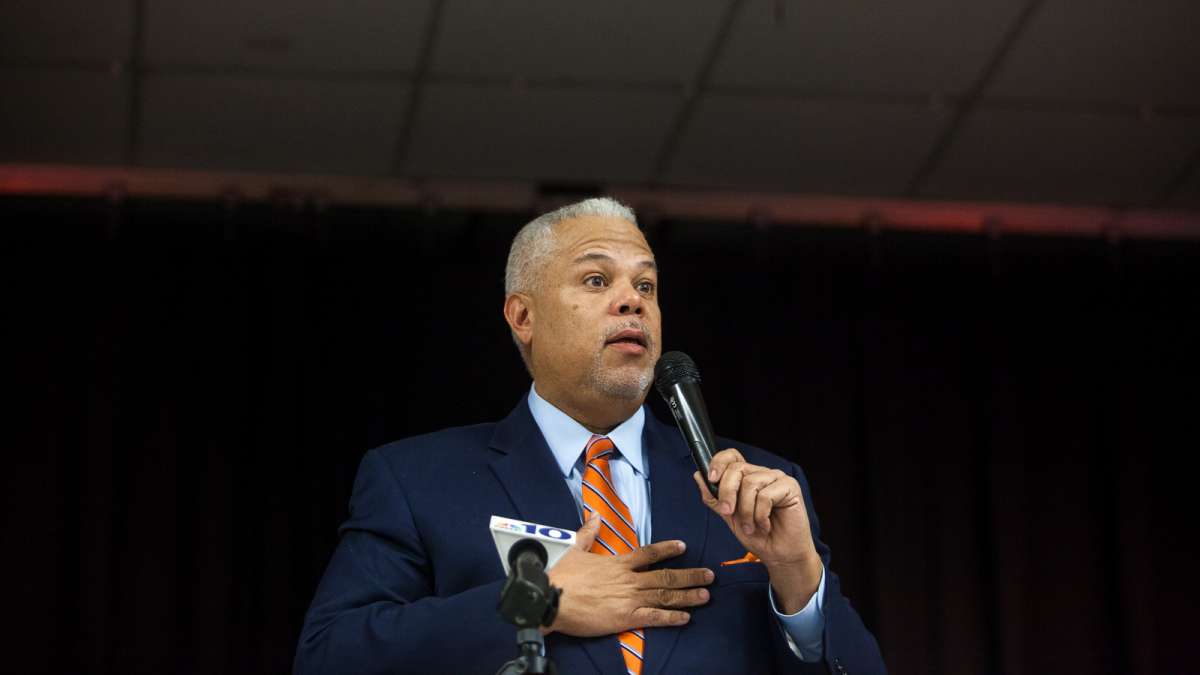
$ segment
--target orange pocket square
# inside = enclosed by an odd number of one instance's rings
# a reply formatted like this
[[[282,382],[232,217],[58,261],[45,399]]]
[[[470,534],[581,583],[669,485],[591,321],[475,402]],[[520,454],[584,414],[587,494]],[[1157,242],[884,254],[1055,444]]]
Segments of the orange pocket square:
[[[756,555],[751,552],[747,552],[745,556],[741,558],[727,561],[720,563],[721,566],[728,566],[747,563],[760,563],[761,561]]]

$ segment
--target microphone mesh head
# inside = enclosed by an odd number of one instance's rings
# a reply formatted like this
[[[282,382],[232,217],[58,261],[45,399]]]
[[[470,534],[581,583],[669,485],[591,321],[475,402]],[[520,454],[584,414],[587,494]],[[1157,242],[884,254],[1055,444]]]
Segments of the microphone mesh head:
[[[662,355],[656,365],[655,370],[655,385],[661,395],[666,397],[670,387],[680,383],[689,381],[699,383],[701,378],[697,367],[693,360],[685,353],[673,350]]]
[[[518,557],[527,551],[532,551],[543,566],[547,564],[548,554],[544,545],[535,539],[527,538],[522,538],[513,544],[508,553],[508,559],[510,567],[516,566]]]

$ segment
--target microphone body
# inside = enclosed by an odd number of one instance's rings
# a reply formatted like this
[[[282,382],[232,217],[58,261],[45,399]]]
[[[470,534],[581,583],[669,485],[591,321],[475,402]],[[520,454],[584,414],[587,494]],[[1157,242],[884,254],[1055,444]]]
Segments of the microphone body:
[[[682,352],[669,352],[661,357],[656,367],[656,387],[668,405],[692,454],[695,463],[714,498],[719,494],[717,485],[708,481],[708,473],[712,456],[717,451],[714,434],[700,389],[700,375],[692,359]]]
[[[515,543],[509,551],[508,558],[510,569],[509,575],[502,589],[498,610],[505,619],[521,628],[551,625],[556,617],[561,589],[550,585],[545,569],[548,557],[546,549],[542,543],[532,538],[523,538]]]

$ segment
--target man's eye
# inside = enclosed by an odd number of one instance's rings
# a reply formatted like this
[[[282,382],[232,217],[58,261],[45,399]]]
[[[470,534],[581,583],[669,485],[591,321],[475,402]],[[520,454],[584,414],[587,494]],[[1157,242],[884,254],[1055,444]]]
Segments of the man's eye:
[[[640,292],[648,294],[653,292],[654,288],[653,283],[647,281],[643,281],[638,284],[638,288]]]
[[[603,277],[599,275],[590,275],[585,280],[585,284],[593,287],[598,288],[603,287],[605,284]]]

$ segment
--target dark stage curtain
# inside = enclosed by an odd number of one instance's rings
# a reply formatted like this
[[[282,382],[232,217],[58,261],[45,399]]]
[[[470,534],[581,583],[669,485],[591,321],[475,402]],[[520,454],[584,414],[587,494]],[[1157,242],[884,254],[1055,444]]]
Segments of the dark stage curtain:
[[[0,202],[8,345],[4,533],[9,629],[0,667],[9,672],[163,673],[288,672],[302,617],[334,544],[358,461],[368,448],[402,436],[503,417],[529,385],[501,318],[503,262],[511,236],[528,216],[262,204],[8,198]],[[1196,560],[1190,509],[1196,489],[1185,460],[1198,448],[1195,426],[1200,246],[1187,243],[876,232],[823,228],[657,221],[645,226],[661,262],[666,347],[690,352],[705,374],[705,392],[717,431],[792,457],[808,471],[826,539],[848,595],[879,639],[892,673],[1166,673],[1190,671]]]

